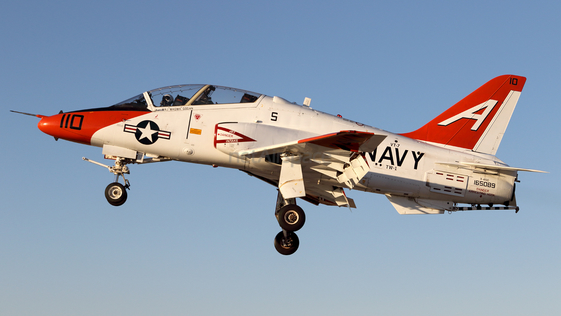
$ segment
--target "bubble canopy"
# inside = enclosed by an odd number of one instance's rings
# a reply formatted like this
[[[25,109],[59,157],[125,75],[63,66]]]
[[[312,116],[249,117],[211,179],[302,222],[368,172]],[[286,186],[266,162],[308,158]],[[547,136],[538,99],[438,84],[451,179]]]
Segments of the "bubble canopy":
[[[185,106],[194,106],[216,104],[226,104],[255,103],[262,95],[254,92],[233,88],[214,85],[202,84],[189,84],[187,85],[176,85],[159,88],[148,91],[113,105],[111,108],[127,110],[150,110],[162,107]]]

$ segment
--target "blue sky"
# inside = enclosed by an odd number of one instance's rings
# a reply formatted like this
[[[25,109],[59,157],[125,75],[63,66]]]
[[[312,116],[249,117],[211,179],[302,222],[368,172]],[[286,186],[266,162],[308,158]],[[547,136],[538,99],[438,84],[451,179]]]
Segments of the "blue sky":
[[[559,114],[561,4],[548,1],[429,1],[421,3],[410,1],[283,1],[204,1],[21,1],[4,4],[0,14],[0,87],[3,96],[1,122],[5,136],[1,138],[0,279],[0,315],[9,315],[433,315],[560,315],[560,211],[556,203],[559,168]],[[110,105],[155,87],[187,83],[211,83],[280,96],[301,103],[306,96],[312,98],[312,107],[395,132],[413,131],[495,76],[512,73],[529,78],[497,155],[511,166],[548,170],[549,174],[522,173],[516,190],[521,212],[469,212],[436,216],[399,216],[384,196],[348,191],[359,207],[353,210],[300,203],[306,211],[307,225],[299,234],[302,246],[294,256],[282,257],[273,249],[273,239],[279,229],[273,214],[277,190],[236,170],[171,162],[131,167],[129,201],[118,209],[107,204],[102,191],[114,177],[104,169],[82,161],[82,156],[102,161],[101,149],[62,141],[57,142],[37,129],[38,119],[9,113],[9,109],[48,115],[64,111]]]

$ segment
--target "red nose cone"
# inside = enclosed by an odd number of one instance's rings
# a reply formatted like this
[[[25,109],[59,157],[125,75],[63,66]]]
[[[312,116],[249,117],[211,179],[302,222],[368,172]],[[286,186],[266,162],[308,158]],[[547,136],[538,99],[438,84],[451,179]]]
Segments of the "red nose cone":
[[[89,111],[79,111],[67,113],[62,113],[51,116],[42,116],[38,126],[41,131],[58,139],[59,138],[74,142],[90,145],[93,135],[101,129],[109,127],[114,124],[151,112],[148,111],[122,111],[96,109]],[[116,130],[122,131],[122,127]]]
[[[42,118],[38,124],[38,128],[43,132],[47,134],[55,137],[56,131],[55,127],[59,128],[55,122],[57,120],[55,117],[59,116],[57,115],[54,116],[46,117],[48,116],[46,116]],[[58,124],[60,121],[60,117],[58,117]]]
[[[82,127],[84,118],[84,115],[67,113],[44,117],[43,116],[38,124],[38,128],[43,132],[54,137],[80,143],[89,144],[92,135],[88,135],[82,131]]]

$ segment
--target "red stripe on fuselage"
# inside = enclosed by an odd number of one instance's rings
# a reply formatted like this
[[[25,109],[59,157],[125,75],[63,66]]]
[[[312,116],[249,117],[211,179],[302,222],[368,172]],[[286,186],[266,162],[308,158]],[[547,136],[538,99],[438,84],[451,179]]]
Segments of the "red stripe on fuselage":
[[[59,114],[42,118],[38,124],[38,128],[45,133],[54,137],[74,142],[90,145],[93,134],[99,130],[108,126],[149,113],[151,111],[86,111],[84,112],[72,112]]]

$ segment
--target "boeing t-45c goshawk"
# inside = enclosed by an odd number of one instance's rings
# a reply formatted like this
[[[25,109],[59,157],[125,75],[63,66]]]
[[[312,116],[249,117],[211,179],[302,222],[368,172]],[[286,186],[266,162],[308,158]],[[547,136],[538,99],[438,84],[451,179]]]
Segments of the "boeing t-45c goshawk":
[[[116,161],[112,167],[84,158],[84,160],[106,167],[115,175],[115,181],[107,186],[104,194],[111,205],[120,206],[126,201],[129,182],[124,176],[129,173],[128,165],[174,160],[238,169],[278,188],[275,214],[282,230],[273,240],[278,253],[289,255],[297,250],[300,241],[295,233],[305,224],[305,213],[296,203],[296,198],[315,204],[354,208],[354,201],[346,196],[345,189],[349,189],[384,194],[400,214],[435,214],[471,210],[518,210],[514,192],[518,171],[538,171],[507,166],[495,155],[527,78],[513,75],[502,75],[491,80],[416,131],[403,134],[396,134],[312,109],[308,97],[301,106],[276,96],[272,97],[248,91],[208,84],[170,86],[148,91],[109,107],[63,112],[52,116],[34,115],[40,118],[39,129],[55,138],[100,147],[106,158]]]

